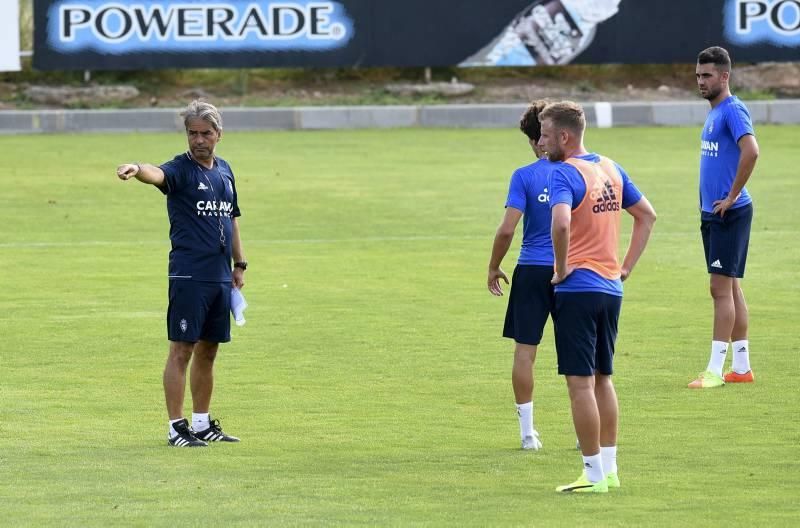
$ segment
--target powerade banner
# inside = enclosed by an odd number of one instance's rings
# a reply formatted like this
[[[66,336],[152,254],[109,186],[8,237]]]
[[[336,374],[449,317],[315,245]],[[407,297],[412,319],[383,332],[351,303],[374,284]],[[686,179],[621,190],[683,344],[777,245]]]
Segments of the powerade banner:
[[[575,63],[692,63],[699,51],[714,44],[728,48],[736,62],[751,62],[800,60],[800,0],[671,0],[665,3],[630,0],[423,0],[221,0],[215,1],[35,0],[35,40],[34,67],[41,69],[74,69],[109,70],[171,68],[401,66],[530,66]]]

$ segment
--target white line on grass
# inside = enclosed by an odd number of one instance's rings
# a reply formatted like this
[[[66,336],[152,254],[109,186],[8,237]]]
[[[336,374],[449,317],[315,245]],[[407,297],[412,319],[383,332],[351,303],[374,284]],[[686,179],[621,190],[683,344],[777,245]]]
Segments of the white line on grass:
[[[338,243],[371,242],[416,241],[439,241],[478,240],[487,239],[489,235],[484,236],[396,236],[374,237],[344,238],[320,239],[313,238],[305,239],[283,239],[259,240],[245,239],[247,245],[298,244],[319,244]],[[168,240],[162,241],[90,241],[68,242],[18,242],[0,243],[0,248],[24,248],[28,249],[45,248],[98,247],[132,247],[149,245],[168,245]]]
[[[488,233],[483,235],[459,236],[412,235],[404,236],[381,236],[325,239],[319,238],[293,239],[243,239],[246,245],[315,244],[359,243],[364,242],[404,242],[486,240],[491,244],[492,234]],[[169,240],[154,241],[104,241],[98,240],[96,241],[78,241],[68,242],[46,241],[25,241],[0,243],[0,249],[28,249],[106,247],[169,246]],[[700,230],[688,232],[670,232],[666,233],[656,232],[653,236],[657,238],[683,238],[698,234]],[[782,230],[766,230],[757,232],[757,236],[770,235],[795,235],[796,231]]]

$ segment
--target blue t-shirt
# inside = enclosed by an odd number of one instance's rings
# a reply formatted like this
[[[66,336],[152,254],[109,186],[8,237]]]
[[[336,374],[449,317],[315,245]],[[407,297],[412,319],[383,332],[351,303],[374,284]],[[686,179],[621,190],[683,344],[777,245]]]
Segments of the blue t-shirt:
[[[741,152],[737,142],[746,134],[755,135],[749,112],[743,103],[735,96],[730,96],[710,111],[707,117],[701,136],[700,181],[700,204],[703,212],[713,212],[713,202],[727,197],[735,179]],[[731,208],[738,208],[753,202],[747,190],[743,188],[739,197]]]
[[[561,203],[569,204],[573,211],[582,201],[586,193],[586,183],[577,168],[566,163],[559,163],[550,173],[550,197],[551,207]],[[591,270],[580,268],[574,270],[565,281],[555,286],[555,292],[599,292],[622,297],[623,291],[621,279],[610,280]],[[614,163],[621,177],[622,183],[622,198],[621,203],[623,208],[628,208],[638,203],[642,195],[622,167]],[[577,157],[580,159],[596,163],[600,161],[600,156],[594,153]]]
[[[505,206],[514,208],[524,213],[523,222],[523,239],[518,264],[527,265],[541,265],[552,266],[554,261],[553,250],[550,233],[551,225],[551,215],[549,203],[548,186],[549,170],[557,164],[545,160],[539,160],[531,164],[520,168],[513,173]]]
[[[204,168],[186,152],[160,166],[165,175],[165,186],[159,189],[167,196],[167,207],[170,224],[170,239],[172,247],[169,256],[169,279],[190,279],[200,281],[226,282],[231,280],[232,232],[232,218],[240,216],[233,173],[228,163],[220,158],[216,158],[212,169]]]

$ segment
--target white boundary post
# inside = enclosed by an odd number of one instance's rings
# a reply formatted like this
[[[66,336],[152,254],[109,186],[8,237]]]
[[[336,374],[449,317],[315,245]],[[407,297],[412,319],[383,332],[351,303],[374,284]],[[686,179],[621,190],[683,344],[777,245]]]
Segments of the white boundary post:
[[[595,105],[595,109],[597,124],[597,128],[613,128],[613,112],[612,105],[608,102],[597,102]]]
[[[20,71],[21,67],[20,60],[19,15],[19,5],[18,0],[0,0],[0,71]]]

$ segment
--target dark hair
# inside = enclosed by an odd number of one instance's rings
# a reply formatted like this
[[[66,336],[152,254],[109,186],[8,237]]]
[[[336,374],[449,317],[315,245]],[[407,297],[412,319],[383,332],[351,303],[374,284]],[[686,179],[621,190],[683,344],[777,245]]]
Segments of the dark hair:
[[[717,69],[725,71],[730,71],[732,66],[730,56],[727,50],[718,46],[713,46],[702,51],[698,54],[697,61],[698,64],[714,64]]]
[[[570,101],[564,101],[549,104],[543,109],[539,115],[540,120],[550,119],[557,129],[568,129],[578,135],[582,135],[586,125],[585,115],[582,107],[577,103]]]
[[[541,136],[541,124],[538,116],[548,103],[544,100],[538,100],[531,103],[520,119],[519,128],[529,139],[538,142]]]

